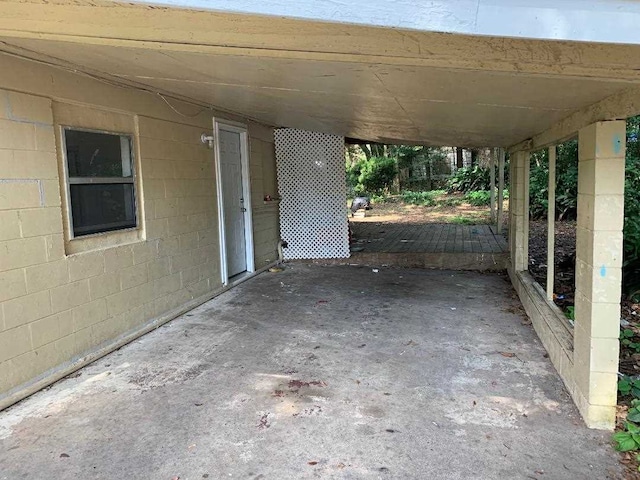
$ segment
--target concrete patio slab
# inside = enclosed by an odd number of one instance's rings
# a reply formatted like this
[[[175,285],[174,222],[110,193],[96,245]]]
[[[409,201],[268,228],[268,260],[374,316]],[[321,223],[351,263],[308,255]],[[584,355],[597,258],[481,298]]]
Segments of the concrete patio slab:
[[[521,310],[506,277],[481,273],[292,264],[283,273],[261,274],[0,414],[0,479],[217,479],[228,478],[273,479],[335,478],[342,479],[616,479],[619,469],[606,432],[587,430]]]

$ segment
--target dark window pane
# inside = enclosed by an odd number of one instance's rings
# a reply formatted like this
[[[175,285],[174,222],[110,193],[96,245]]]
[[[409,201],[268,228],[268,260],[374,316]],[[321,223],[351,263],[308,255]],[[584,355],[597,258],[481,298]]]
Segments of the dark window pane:
[[[129,137],[110,134],[72,130],[65,130],[65,139],[69,177],[132,177],[132,170]]]
[[[74,236],[78,236],[113,230],[136,227],[134,185],[132,184],[73,184],[70,188]]]

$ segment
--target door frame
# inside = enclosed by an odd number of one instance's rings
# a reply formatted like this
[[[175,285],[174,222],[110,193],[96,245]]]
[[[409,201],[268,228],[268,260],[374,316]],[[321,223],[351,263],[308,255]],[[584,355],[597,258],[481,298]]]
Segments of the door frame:
[[[244,217],[246,269],[247,274],[255,272],[254,255],[254,247],[252,217],[252,209],[250,179],[249,149],[248,132],[247,125],[214,117],[213,122],[215,166],[218,218],[218,223],[220,254],[220,268],[222,284],[225,286],[229,284],[227,257],[224,207],[220,155],[220,129],[240,134],[241,169],[242,173],[242,188],[245,208]]]

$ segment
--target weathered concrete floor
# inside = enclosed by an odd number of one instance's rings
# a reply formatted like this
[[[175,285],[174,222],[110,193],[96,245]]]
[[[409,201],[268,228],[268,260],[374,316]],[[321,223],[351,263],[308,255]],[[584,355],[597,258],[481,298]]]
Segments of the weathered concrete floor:
[[[530,326],[524,325],[508,283],[500,276],[463,272],[386,269],[293,265],[279,274],[263,274],[82,370],[78,376],[67,379],[0,414],[0,479],[172,479],[230,478],[293,479],[305,478],[486,479],[605,479],[617,472],[616,458],[609,444],[609,433],[586,430]]]

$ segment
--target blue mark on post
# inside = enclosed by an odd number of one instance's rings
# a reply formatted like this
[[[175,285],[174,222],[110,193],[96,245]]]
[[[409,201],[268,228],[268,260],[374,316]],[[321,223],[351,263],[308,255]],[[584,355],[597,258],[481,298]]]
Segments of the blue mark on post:
[[[606,275],[606,267],[603,265],[600,270],[600,273],[601,277],[605,277]]]
[[[622,146],[622,141],[621,137],[617,134],[613,136],[613,149],[615,154],[619,154],[621,152]]]

